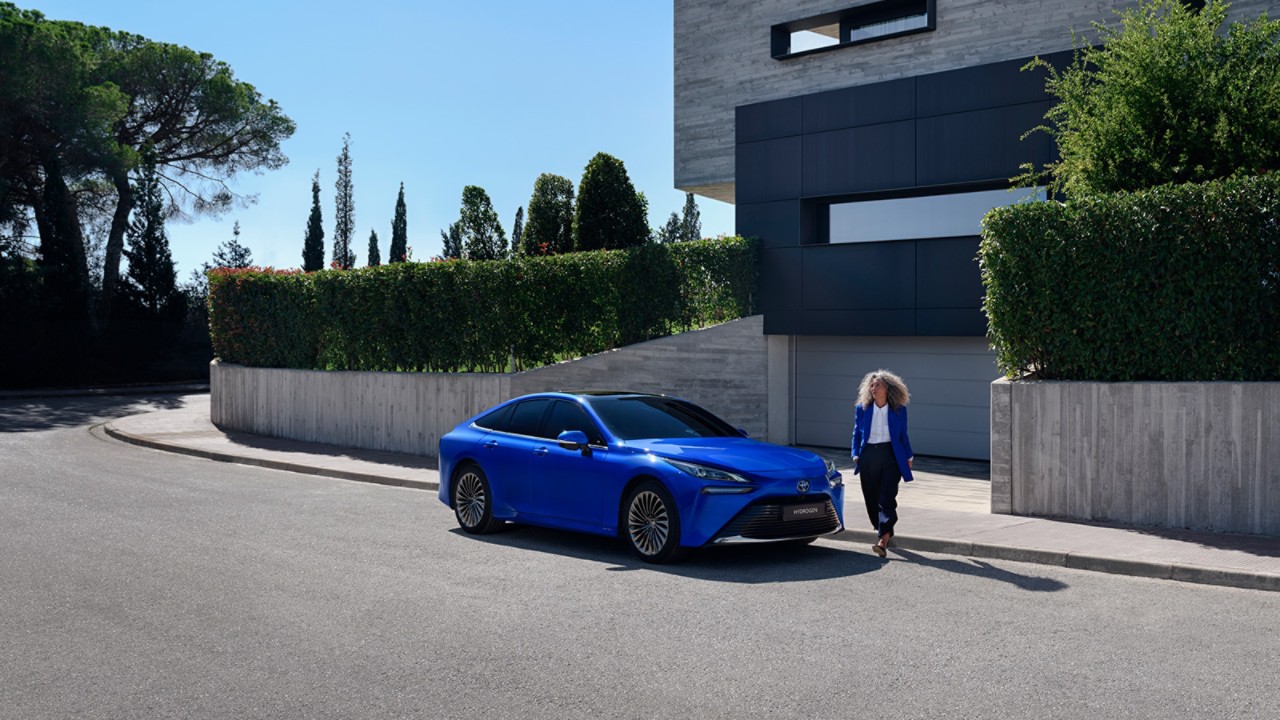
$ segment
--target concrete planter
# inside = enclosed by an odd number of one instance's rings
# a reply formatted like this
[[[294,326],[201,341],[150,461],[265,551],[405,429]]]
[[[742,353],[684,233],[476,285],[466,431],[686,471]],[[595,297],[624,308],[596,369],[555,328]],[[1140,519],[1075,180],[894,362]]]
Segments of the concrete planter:
[[[498,402],[527,393],[552,390],[629,390],[679,395],[704,406],[758,438],[764,438],[768,424],[767,344],[760,315],[685,333],[535,370],[508,374],[467,374],[321,371],[256,368],[213,362],[210,374],[212,422],[223,429],[344,446],[431,456],[436,453],[440,436],[465,419]]]
[[[1132,525],[1199,529],[1280,536],[1280,383],[1108,383],[999,380],[991,385],[991,453],[992,511],[1005,514],[1049,516]]]

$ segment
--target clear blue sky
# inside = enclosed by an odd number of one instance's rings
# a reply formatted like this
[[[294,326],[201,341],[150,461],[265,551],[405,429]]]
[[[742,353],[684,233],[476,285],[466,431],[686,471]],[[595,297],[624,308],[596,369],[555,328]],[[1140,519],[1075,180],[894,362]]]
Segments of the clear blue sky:
[[[485,187],[509,236],[517,207],[527,205],[536,176],[547,171],[579,182],[587,161],[600,150],[624,161],[633,182],[650,200],[650,225],[657,227],[683,206],[684,194],[673,189],[673,9],[670,0],[555,0],[551,2],[417,2],[382,0],[360,3],[226,0],[219,3],[81,0],[17,0],[18,6],[39,10],[48,17],[110,27],[207,52],[230,65],[238,79],[253,84],[264,97],[276,100],[297,125],[296,134],[282,146],[291,162],[281,170],[240,176],[232,186],[237,193],[257,196],[257,203],[222,216],[166,226],[181,281],[211,256],[218,244],[231,238],[236,219],[256,264],[299,268],[313,172],[320,171],[327,263],[332,250],[336,164],[344,132],[351,132],[358,266],[365,266],[370,228],[377,230],[385,261],[398,184],[405,183],[410,245],[417,260],[440,253],[440,230],[457,218],[463,186]],[[698,197],[704,236],[733,232],[733,207]]]

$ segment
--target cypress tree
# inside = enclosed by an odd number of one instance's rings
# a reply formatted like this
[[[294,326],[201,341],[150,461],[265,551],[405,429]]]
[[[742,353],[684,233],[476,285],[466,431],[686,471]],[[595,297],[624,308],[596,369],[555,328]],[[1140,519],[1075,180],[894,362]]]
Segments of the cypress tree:
[[[404,185],[401,181],[398,197],[395,206],[395,212],[392,224],[392,233],[388,259],[389,263],[405,262],[407,254],[407,219],[404,195]]]
[[[685,241],[694,241],[702,239],[700,217],[700,213],[693,193],[686,193],[686,199],[680,224],[680,240]]]
[[[642,195],[636,191],[621,160],[601,151],[588,162],[579,186],[577,207],[574,222],[575,250],[618,249],[640,245],[649,241],[650,233],[646,213],[647,203]]]
[[[333,261],[339,269],[351,269],[356,264],[355,252],[350,248],[354,232],[354,205],[351,158],[350,153],[350,132],[344,135],[343,149],[337,159],[338,169],[338,179],[336,183],[335,212],[335,231],[333,255]]]
[[[164,226],[164,201],[163,192],[153,164],[146,164],[134,190],[136,201],[134,215],[127,232],[127,247],[122,251],[129,263],[122,294],[127,302],[154,320],[170,319],[181,316],[181,296],[177,288],[176,272]]]
[[[520,241],[523,233],[524,217],[524,208],[522,206],[517,209],[514,221],[510,245],[512,255],[521,253],[522,247]]]
[[[324,265],[324,235],[320,203],[319,169],[313,177],[312,188],[313,202],[308,220],[304,239],[303,260],[303,272],[314,272],[322,269]]]
[[[569,179],[555,174],[543,173],[535,181],[533,193],[528,205],[527,220],[522,230],[520,241],[523,253],[529,255],[561,254],[573,251],[574,185]]]
[[[380,253],[378,245],[378,237],[375,230],[371,228],[371,234],[369,239],[368,256],[367,263],[368,267],[378,267],[381,263]]]

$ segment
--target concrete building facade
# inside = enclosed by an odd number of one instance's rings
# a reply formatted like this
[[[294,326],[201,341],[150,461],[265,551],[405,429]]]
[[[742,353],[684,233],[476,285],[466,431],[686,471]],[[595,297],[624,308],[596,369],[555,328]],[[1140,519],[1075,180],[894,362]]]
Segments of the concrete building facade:
[[[746,3],[718,0],[675,0],[675,184],[680,189],[735,204],[737,233],[761,240],[760,307],[770,355],[770,439],[781,442],[837,447],[848,443],[858,382],[866,372],[885,366],[904,376],[912,390],[912,440],[919,454],[982,459],[990,458],[990,382],[999,374],[986,337],[977,253],[981,218],[990,208],[1018,201],[1035,191],[1008,192],[1023,163],[1041,165],[1055,158],[1056,149],[1047,133],[1024,134],[1041,123],[1053,100],[1044,92],[1045,70],[1023,71],[1023,66],[1037,55],[1059,68],[1070,60],[1074,37],[1093,39],[1092,22],[1114,22],[1114,11],[1134,4],[1078,0],[777,0]],[[1231,18],[1255,18],[1267,4],[1252,0],[1232,5]]]

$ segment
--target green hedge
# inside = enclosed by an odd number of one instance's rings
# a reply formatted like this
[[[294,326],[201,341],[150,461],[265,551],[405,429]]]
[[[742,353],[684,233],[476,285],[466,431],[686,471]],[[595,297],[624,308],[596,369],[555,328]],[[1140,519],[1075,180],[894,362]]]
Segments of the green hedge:
[[[1261,177],[1167,186],[1141,192],[1093,197],[1070,201],[1028,203],[994,210],[985,217],[979,257],[986,292],[985,307],[1000,369],[1011,377],[1030,372],[1047,379],[1106,381],[1274,381],[1280,378],[1280,177],[1274,174]]]
[[[522,257],[505,261],[405,263],[348,271],[323,271],[306,274],[258,269],[216,270],[210,273],[210,328],[216,357],[249,366],[382,371],[501,371],[534,367],[752,314],[756,282],[756,245],[739,237],[695,242],[642,246],[628,250],[574,253],[545,257]]]

